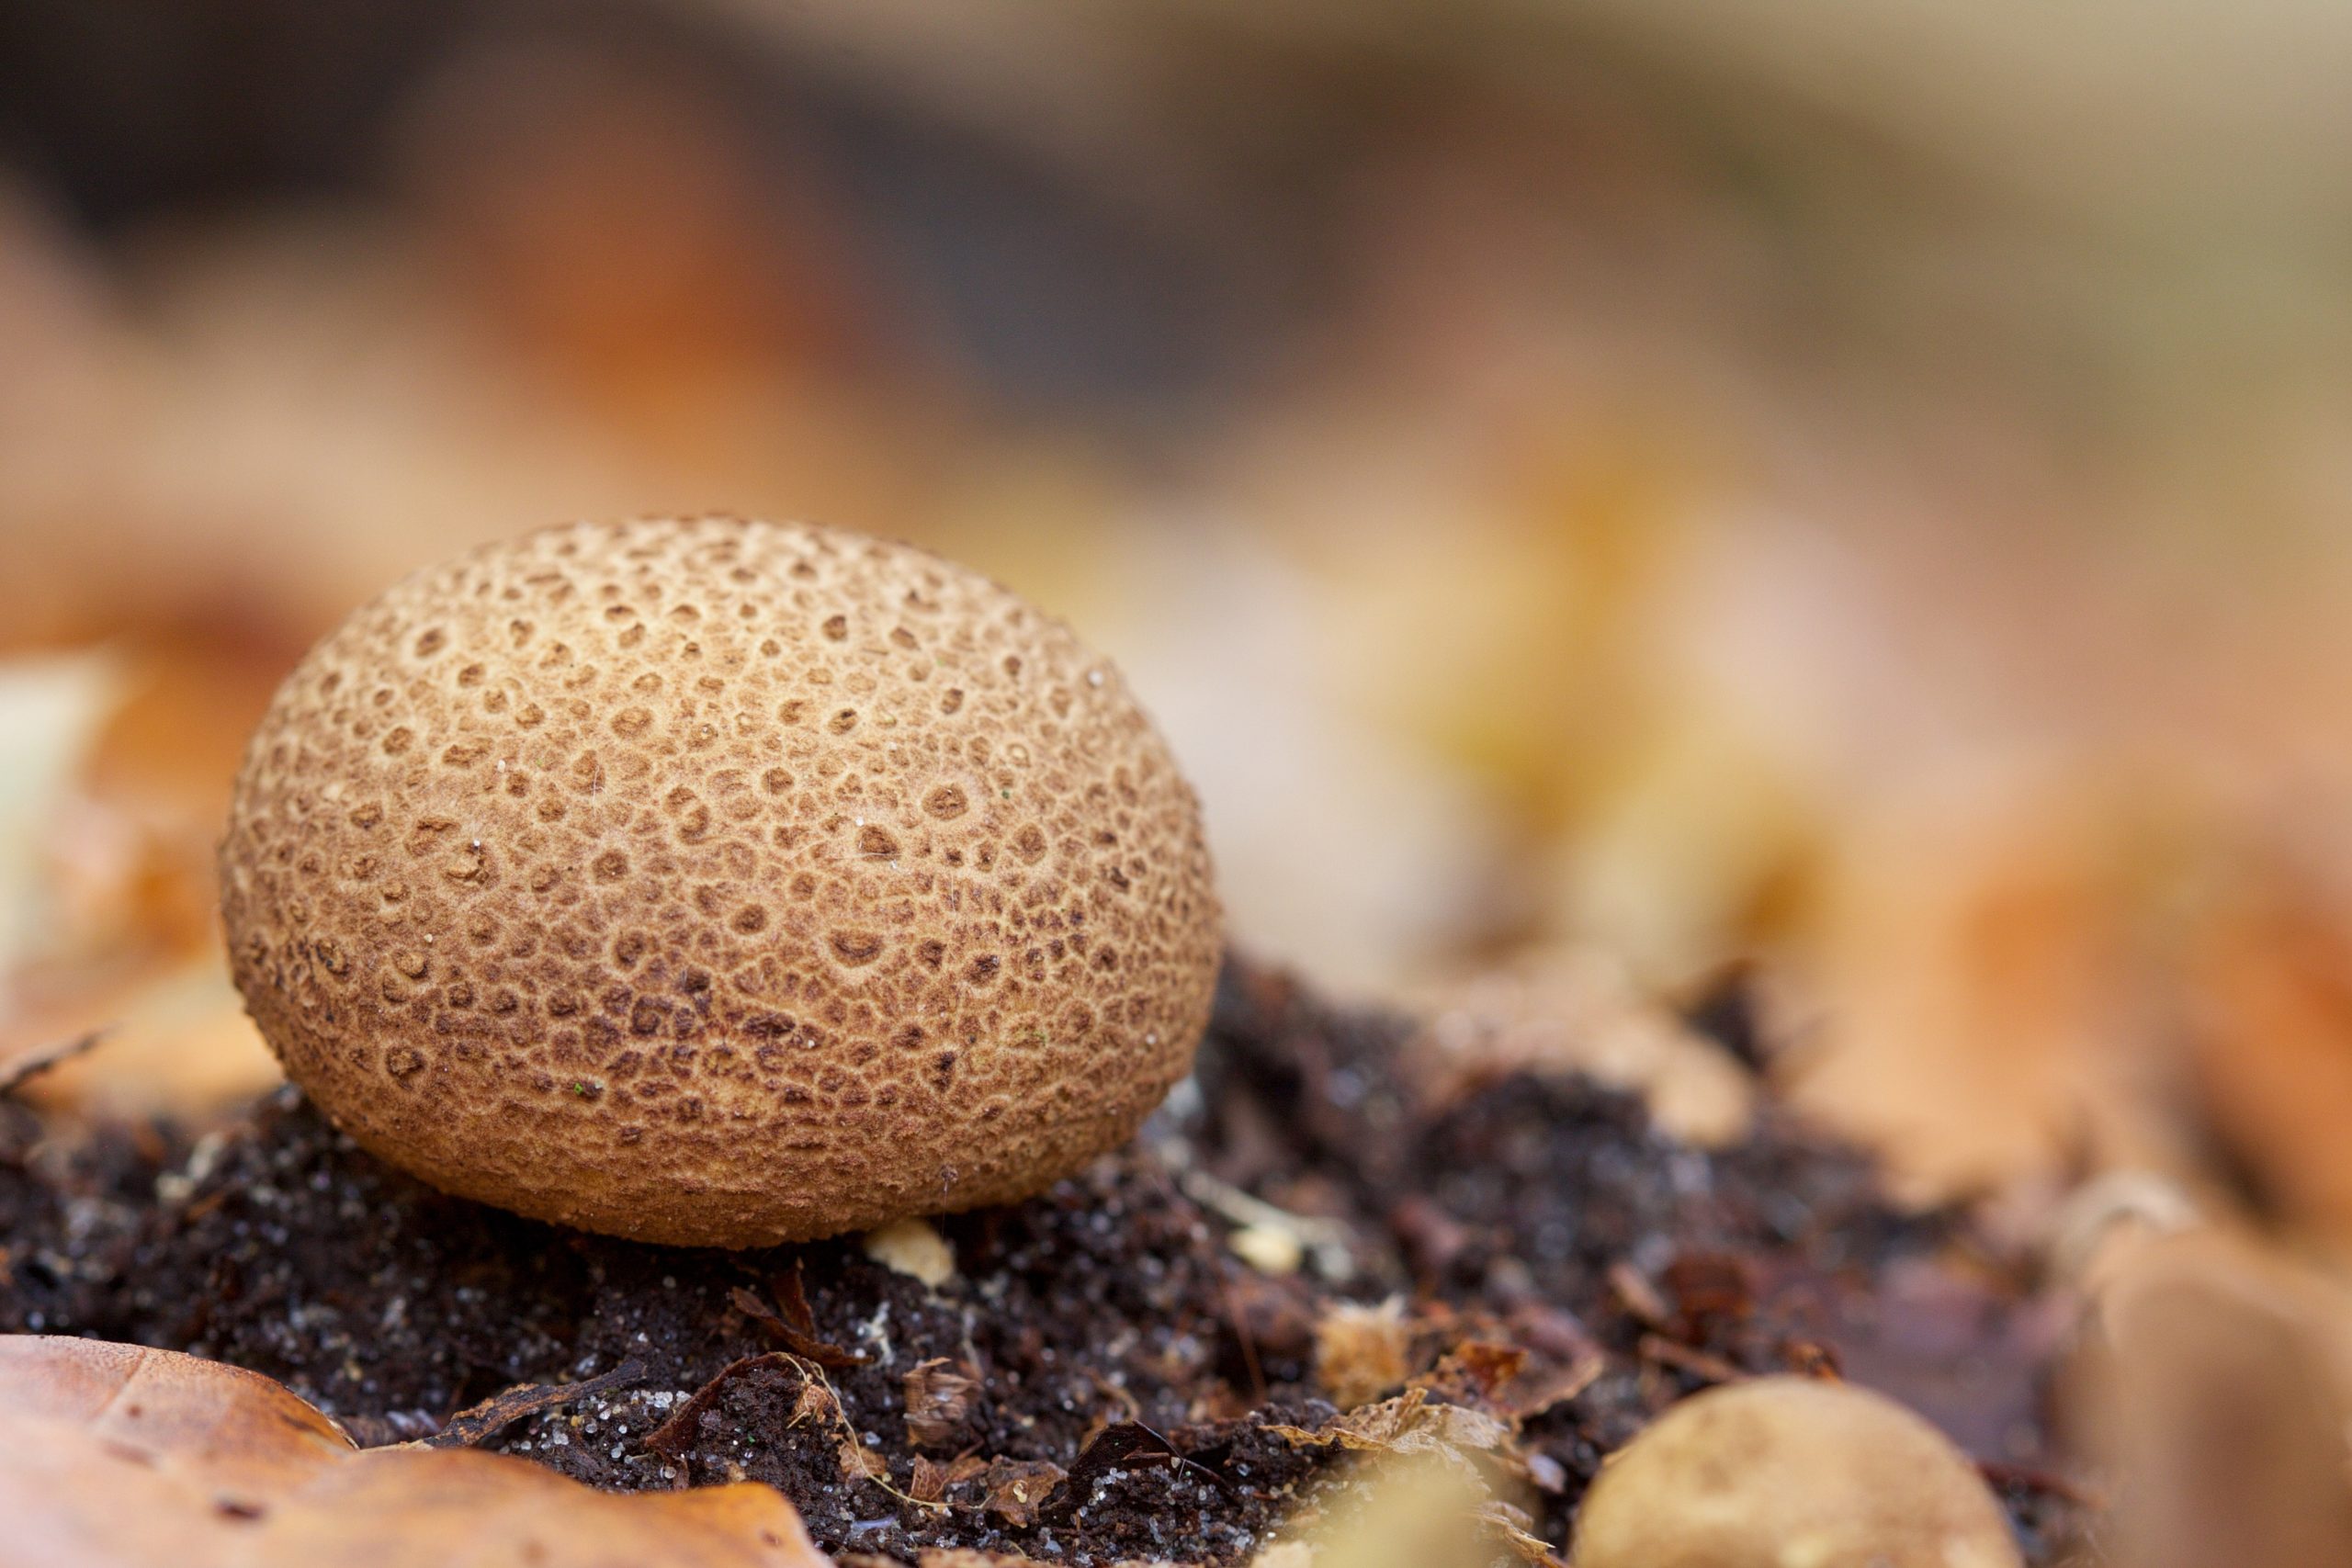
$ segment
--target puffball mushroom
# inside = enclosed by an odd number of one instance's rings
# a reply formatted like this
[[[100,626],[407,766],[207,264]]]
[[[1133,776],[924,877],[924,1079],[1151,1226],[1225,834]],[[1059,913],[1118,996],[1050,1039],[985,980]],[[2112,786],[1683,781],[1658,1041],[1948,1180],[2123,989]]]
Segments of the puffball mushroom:
[[[1188,1067],[1210,1006],[1221,920],[1195,797],[1118,674],[1060,623],[981,576],[919,550],[810,525],[705,519],[561,526],[484,547],[410,578],[354,614],[305,657],[277,692],[246,753],[220,861],[234,979],[288,1074],[358,1144],[441,1189],[533,1217],[655,1243],[743,1247],[809,1238],[1029,1196],[1129,1137]]]
[[[1607,1462],[1582,1503],[1576,1537],[1575,1568],[2020,1568],[2021,1559],[2003,1512],[1973,1463],[1925,1419],[1878,1393],[1851,1385],[1792,1377],[1770,1377],[1702,1392],[1676,1404]]]

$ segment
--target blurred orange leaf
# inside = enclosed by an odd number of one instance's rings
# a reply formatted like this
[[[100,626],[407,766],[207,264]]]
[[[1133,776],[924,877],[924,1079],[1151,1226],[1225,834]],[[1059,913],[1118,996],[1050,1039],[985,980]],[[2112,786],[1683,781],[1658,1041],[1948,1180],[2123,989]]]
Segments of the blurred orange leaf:
[[[269,1378],[175,1352],[60,1337],[0,1338],[0,1568],[119,1568],[166,1562],[181,1568],[394,1568],[537,1562],[622,1568],[656,1561],[686,1568],[831,1568],[782,1495],[756,1483],[627,1496],[601,1494],[525,1461],[470,1450],[356,1449],[331,1420]]]
[[[2272,867],[2234,898],[2222,902],[2198,924],[2188,954],[2191,1060],[2202,1111],[2237,1164],[2267,1201],[2289,1217],[2340,1240],[2352,1236],[2352,1148],[2343,1133],[2352,1117],[2352,920],[2301,876]]]

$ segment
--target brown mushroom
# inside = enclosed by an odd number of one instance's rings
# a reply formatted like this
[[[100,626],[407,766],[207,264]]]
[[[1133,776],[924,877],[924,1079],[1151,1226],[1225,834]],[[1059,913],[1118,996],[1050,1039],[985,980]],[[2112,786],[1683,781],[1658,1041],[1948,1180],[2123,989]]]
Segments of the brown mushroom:
[[[535,1217],[650,1241],[740,1247],[818,1236],[1027,1196],[1127,1137],[1188,1068],[1212,990],[1220,921],[1194,796],[1117,673],[1059,623],[993,582],[922,551],[812,526],[704,518],[560,527],[490,546],[408,579],[345,620],[287,677],[248,750],[221,853],[223,907],[237,985],[291,1077],[362,1145],[441,1188]]]

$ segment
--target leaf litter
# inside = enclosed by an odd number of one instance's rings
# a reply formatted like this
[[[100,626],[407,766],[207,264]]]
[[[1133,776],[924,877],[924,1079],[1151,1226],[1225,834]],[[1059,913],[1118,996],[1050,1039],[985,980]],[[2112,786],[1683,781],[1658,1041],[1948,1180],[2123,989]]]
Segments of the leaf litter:
[[[1556,1069],[1419,1070],[1408,1021],[1328,1006],[1277,974],[1230,963],[1196,1076],[1141,1140],[1027,1203],[936,1221],[957,1268],[934,1287],[868,1257],[854,1238],[747,1256],[666,1249],[557,1231],[433,1192],[367,1157],[286,1090],[205,1145],[171,1124],[78,1134],[0,1100],[0,1330],[84,1335],[189,1352],[266,1374],[370,1440],[432,1430],[609,1493],[700,1493],[742,1480],[767,1483],[793,1504],[815,1545],[842,1560],[911,1562],[959,1551],[1057,1563],[1246,1563],[1306,1522],[1360,1506],[1359,1461],[1417,1460],[1476,1478],[1461,1503],[1498,1561],[1538,1561],[1566,1549],[1577,1499],[1604,1458],[1676,1399],[1725,1375],[1858,1366],[2008,1473],[2062,1478],[2039,1415],[2052,1337],[2020,1273],[1940,1261],[1969,1238],[1958,1218],[1892,1206],[1867,1161],[1763,1110],[1742,1138],[1702,1150],[1661,1133],[1635,1097]],[[1948,1339],[1911,1346],[1874,1311],[1891,1280],[1941,1269],[1982,1374],[1953,1392]],[[2080,1531],[2084,1507],[2056,1486],[2004,1488],[2030,1562],[2053,1562]],[[1303,1267],[1270,1272],[1246,1262],[1234,1238],[1272,1212],[1295,1217]],[[1203,1205],[1198,1191],[1246,1193],[1251,1203]]]

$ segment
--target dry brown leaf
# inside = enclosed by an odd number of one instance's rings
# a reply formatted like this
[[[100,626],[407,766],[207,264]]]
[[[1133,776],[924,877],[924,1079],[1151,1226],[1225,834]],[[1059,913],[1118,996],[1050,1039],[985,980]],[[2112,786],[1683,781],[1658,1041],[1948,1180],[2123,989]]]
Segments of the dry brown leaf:
[[[911,1445],[919,1447],[944,1446],[963,1429],[980,1386],[967,1368],[945,1358],[933,1358],[922,1362],[904,1375],[905,1422]]]
[[[913,1456],[908,1493],[920,1502],[935,1503],[942,1499],[949,1483],[949,1469],[923,1455]]]
[[[1836,999],[1805,1043],[1803,1067],[1788,1087],[1800,1108],[1861,1139],[1882,1155],[1900,1195],[1930,1201],[2061,1173],[2085,1146],[2119,1160],[2148,1147],[2143,1099],[2119,1077],[2141,1022],[2133,977],[2131,845],[2120,841],[2115,802],[2074,796],[2057,784],[1963,811],[1932,801],[1849,823],[1835,863],[1825,869],[1820,920],[1796,969],[1804,994]]]
[[[1472,1517],[1498,1539],[1519,1561],[1537,1568],[1560,1568],[1560,1560],[1544,1540],[1531,1532],[1532,1518],[1524,1509],[1499,1499],[1491,1499],[1472,1512]]]
[[[2352,1238],[2352,1145],[2343,1134],[2352,1112],[2352,914],[2305,878],[2279,869],[2203,919],[2190,947],[2188,1033],[2202,1110],[2229,1153],[2270,1201],[2294,1218],[2340,1239]]]
[[[888,1464],[879,1454],[865,1447],[843,1414],[837,1395],[830,1386],[804,1369],[805,1382],[795,1404],[790,1423],[796,1427],[807,1420],[832,1429],[837,1461],[843,1480],[854,1482],[862,1479],[888,1482]]]
[[[1295,1427],[1271,1426],[1270,1431],[1290,1442],[1310,1446],[1340,1446],[1384,1468],[1373,1472],[1376,1490],[1382,1475],[1405,1496],[1426,1494],[1413,1510],[1449,1521],[1456,1546],[1466,1535],[1492,1532],[1512,1554],[1530,1563],[1554,1563],[1548,1546],[1530,1531],[1528,1515],[1488,1489],[1495,1472],[1524,1480],[1524,1461],[1514,1443],[1514,1427],[1482,1410],[1431,1400],[1428,1390],[1416,1385],[1396,1398],[1342,1413],[1311,1432]],[[1473,1455],[1488,1456],[1484,1467]]]
[[[1544,1544],[1527,1531],[1527,1516],[1493,1495],[1483,1477],[1455,1458],[1394,1452],[1364,1455],[1350,1486],[1326,1514],[1305,1509],[1284,1528],[1284,1540],[1270,1546],[1254,1560],[1252,1568],[1490,1568],[1504,1553],[1530,1563],[1555,1563]]]
[[[1321,1316],[1315,1326],[1315,1373],[1335,1404],[1344,1410],[1364,1404],[1405,1382],[1409,1371],[1408,1357],[1411,1335],[1401,1297],[1393,1297],[1376,1305],[1347,1302],[1335,1303]]]
[[[547,1561],[589,1568],[627,1568],[654,1561],[693,1568],[830,1568],[783,1495],[756,1483],[622,1496],[598,1493],[527,1461],[473,1450],[357,1450],[328,1418],[266,1377],[189,1356],[90,1340],[29,1336],[0,1339],[0,1568],[134,1568],[163,1562],[179,1568],[399,1568]]]
[[[1025,1528],[1035,1520],[1037,1508],[1067,1476],[1060,1467],[1046,1461],[1017,1461],[1000,1457],[990,1461],[982,1479],[989,1491],[983,1506],[987,1512],[998,1516],[1013,1528]]]
[[[751,1483],[673,1492],[609,1495],[594,1491],[526,1461],[467,1450],[377,1450],[324,1472],[274,1520],[266,1568],[325,1568],[331,1564],[498,1564],[531,1561],[632,1568],[654,1562],[677,1568],[830,1568],[830,1560],[810,1542],[792,1505],[772,1488]],[[398,1541],[400,1555],[383,1555],[386,1541]]]
[[[171,1461],[230,1484],[266,1491],[300,1481],[321,1465],[348,1456],[353,1445],[333,1421],[271,1380],[250,1371],[188,1356],[101,1341],[36,1336],[0,1337],[0,1418],[70,1423],[134,1463]]]
[[[0,1056],[7,1056],[104,1021],[104,1037],[98,1048],[38,1074],[20,1092],[36,1107],[98,1120],[138,1121],[160,1115],[201,1123],[241,1113],[249,1101],[283,1080],[277,1063],[250,1021],[216,949],[208,949],[183,961],[164,965],[95,963],[87,978],[52,976],[40,987],[41,995],[0,1024]]]
[[[1606,1355],[1594,1344],[1578,1345],[1565,1360],[1536,1355],[1521,1346],[1473,1340],[1455,1346],[1426,1373],[1413,1380],[1413,1385],[1438,1399],[1486,1411],[1514,1426],[1571,1399],[1589,1385],[1606,1367]]]
[[[888,1475],[888,1462],[877,1452],[864,1446],[855,1434],[844,1431],[836,1437],[836,1455],[843,1478],[850,1480],[864,1479],[887,1482]]]
[[[60,810],[85,761],[94,738],[121,697],[119,661],[100,654],[0,659],[0,976],[26,963],[45,942],[54,941],[51,863]]]
[[[1416,1388],[1390,1400],[1341,1413],[1313,1431],[1288,1426],[1272,1426],[1268,1429],[1296,1445],[1322,1447],[1337,1444],[1349,1450],[1462,1458],[1472,1452],[1496,1453],[1510,1442],[1510,1427],[1490,1415],[1463,1406],[1431,1402],[1424,1390]]]
[[[790,1354],[832,1371],[864,1364],[868,1358],[821,1339],[814,1332],[812,1324],[806,1328],[771,1309],[752,1292],[737,1286],[729,1292],[729,1301],[736,1309]],[[796,1314],[806,1319],[808,1312],[805,1296],[796,1297]],[[797,1282],[797,1273],[784,1278]]]
[[[1413,1380],[1413,1386],[1442,1401],[1509,1416],[1497,1405],[1497,1395],[1504,1386],[1521,1374],[1529,1360],[1528,1351],[1519,1347],[1481,1340],[1467,1340],[1450,1349],[1426,1372]]]
[[[106,1049],[40,1074],[26,1093],[34,1103],[139,1118],[156,1112],[206,1114],[277,1081],[276,1064],[250,1029],[219,964],[212,863],[221,788],[269,687],[245,694],[220,715],[204,697],[237,658],[205,640],[162,654],[144,633],[104,652],[40,659],[0,659],[0,1064],[28,1063],[48,1043],[108,1023]],[[243,671],[227,677],[243,691]]]

